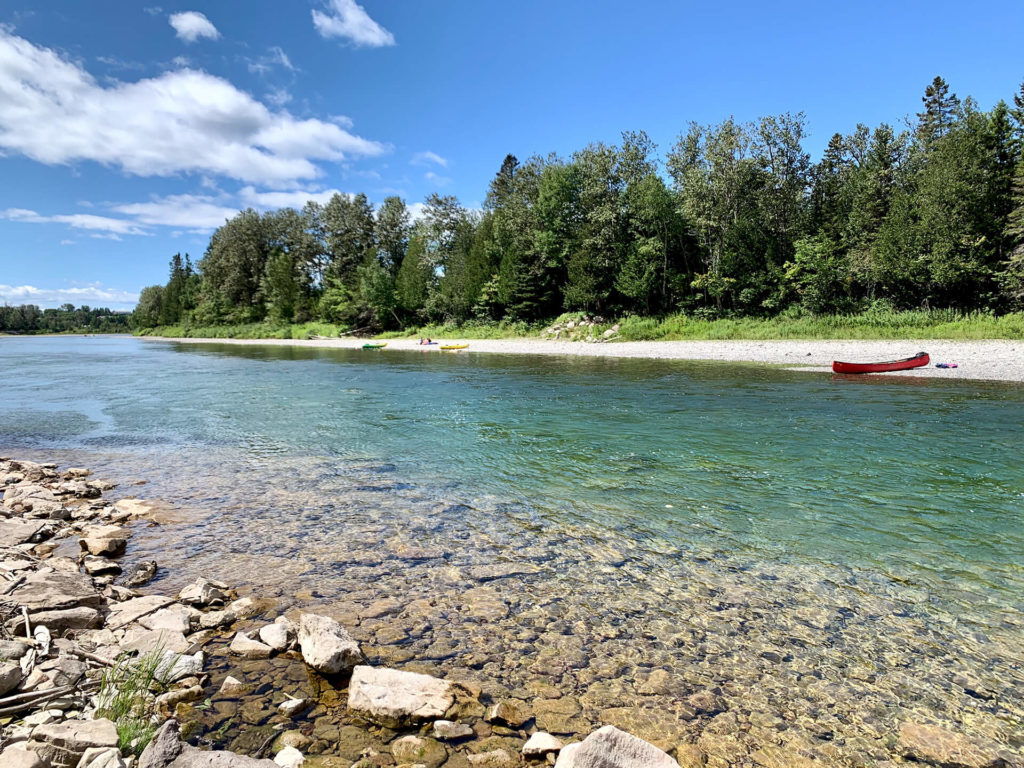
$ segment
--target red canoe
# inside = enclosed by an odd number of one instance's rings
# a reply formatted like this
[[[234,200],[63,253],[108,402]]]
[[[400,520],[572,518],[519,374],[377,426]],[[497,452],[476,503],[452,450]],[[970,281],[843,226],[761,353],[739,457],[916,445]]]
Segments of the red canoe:
[[[914,356],[901,360],[873,363],[858,363],[833,361],[833,371],[837,373],[854,374],[886,372],[910,369],[929,365],[930,360],[929,355],[923,351]]]

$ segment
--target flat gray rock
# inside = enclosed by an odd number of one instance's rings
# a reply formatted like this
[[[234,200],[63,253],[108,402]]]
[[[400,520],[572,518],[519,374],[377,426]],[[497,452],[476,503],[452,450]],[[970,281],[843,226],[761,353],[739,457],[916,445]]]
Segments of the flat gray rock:
[[[27,748],[37,753],[45,762],[49,762],[53,768],[74,768],[84,753],[90,748],[103,747],[117,747],[118,735],[114,723],[107,719],[95,720],[71,720],[40,725],[33,730]]]
[[[32,520],[11,519],[7,520],[0,520],[0,546],[12,547],[29,542],[48,524],[45,520]]]
[[[26,578],[26,582],[12,592],[9,598],[18,605],[27,608],[30,613],[37,611],[67,609],[81,606],[100,607],[105,601],[101,593],[97,591],[89,577],[84,574],[68,571],[55,571],[50,573],[33,573]]]
[[[299,624],[298,641],[304,661],[315,670],[325,674],[338,674],[351,669],[362,660],[362,654],[357,643],[339,623],[333,619],[313,614],[301,614]]]
[[[125,626],[174,602],[172,598],[155,595],[147,595],[111,605],[107,620],[108,629],[117,629]]]

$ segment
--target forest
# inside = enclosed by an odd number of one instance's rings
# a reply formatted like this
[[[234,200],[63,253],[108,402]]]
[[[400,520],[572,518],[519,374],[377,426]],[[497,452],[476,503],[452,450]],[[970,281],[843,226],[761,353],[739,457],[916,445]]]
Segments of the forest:
[[[415,221],[403,199],[388,196],[376,209],[364,194],[334,196],[328,203],[266,212],[246,209],[217,229],[200,261],[174,255],[167,284],[144,288],[132,319],[135,327],[320,321],[378,331],[438,323],[538,321],[572,310],[610,317],[684,315],[705,319],[777,316],[784,312],[823,315],[853,314],[874,308],[913,310],[944,308],[1002,314],[1024,308],[1024,89],[984,112],[970,96],[960,100],[940,76],[926,87],[918,113],[903,126],[858,124],[847,134],[835,133],[817,163],[804,148],[809,129],[804,113],[764,117],[751,123],[690,124],[662,157],[645,132],[625,132],[618,145],[592,144],[567,157],[505,157],[489,185],[483,211],[468,210],[453,196],[430,195]]]
[[[0,305],[0,333],[30,334],[41,333],[126,333],[130,331],[131,314],[124,312],[116,312],[107,308],[91,308],[87,306],[75,307],[71,304],[65,304],[58,308],[40,309],[37,305]]]

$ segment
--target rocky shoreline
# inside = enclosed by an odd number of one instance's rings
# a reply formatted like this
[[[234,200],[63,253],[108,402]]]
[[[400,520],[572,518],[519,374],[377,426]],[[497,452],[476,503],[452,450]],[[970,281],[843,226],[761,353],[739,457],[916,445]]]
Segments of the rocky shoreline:
[[[761,735],[757,749],[741,748],[752,727],[769,734],[786,726],[767,717],[738,719],[716,686],[690,693],[678,703],[689,719],[706,719],[702,735],[691,742],[654,738],[656,746],[608,724],[589,732],[574,729],[579,705],[555,691],[536,690],[532,700],[471,679],[451,679],[368,663],[364,650],[339,620],[293,609],[280,613],[274,601],[258,595],[241,595],[225,583],[201,578],[172,597],[140,591],[158,572],[157,563],[145,560],[121,571],[133,526],[147,524],[150,505],[130,498],[111,502],[103,497],[115,484],[92,478],[88,470],[0,458],[0,487],[5,491],[0,516],[0,767],[9,768],[164,768],[272,766],[326,768],[403,766],[498,767],[553,764],[565,768],[630,768],[637,766],[808,768],[830,762]],[[883,739],[875,764],[918,762],[945,768],[1024,767],[1019,751],[924,721],[906,721]],[[110,700],[119,674],[136,674],[149,663],[151,675],[131,719],[157,731],[149,745],[115,716]],[[384,599],[362,611],[362,619],[384,619],[400,607],[400,599]],[[647,682],[669,687],[671,672],[653,668]]]

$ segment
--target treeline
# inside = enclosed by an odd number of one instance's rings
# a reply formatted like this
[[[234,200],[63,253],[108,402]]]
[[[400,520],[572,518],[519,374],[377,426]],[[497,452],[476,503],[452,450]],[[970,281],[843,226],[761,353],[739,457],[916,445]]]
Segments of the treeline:
[[[168,285],[145,288],[135,313],[136,326],[324,320],[356,327],[387,328],[427,322],[547,318],[572,309],[611,315],[654,315],[680,311],[699,316],[769,316],[796,305],[812,313],[849,313],[880,305],[898,309],[938,307],[1003,312],[1024,307],[1024,84],[1011,101],[981,112],[972,98],[960,100],[938,76],[926,89],[918,119],[903,131],[886,124],[834,135],[818,164],[802,148],[808,131],[803,113],[766,117],[749,124],[690,125],[660,161],[646,133],[623,133],[620,145],[592,144],[567,158],[507,156],[491,182],[483,211],[469,211],[452,196],[430,195],[416,222],[400,197],[388,197],[376,211],[363,194],[266,213],[245,210],[216,230],[199,264],[174,257]]]
[[[58,308],[41,309],[35,305],[0,306],[0,332],[15,333],[55,333],[78,332],[101,333],[127,333],[130,329],[131,314],[124,312],[115,312],[107,308],[91,308],[87,306],[75,307],[71,304],[65,304]]]

